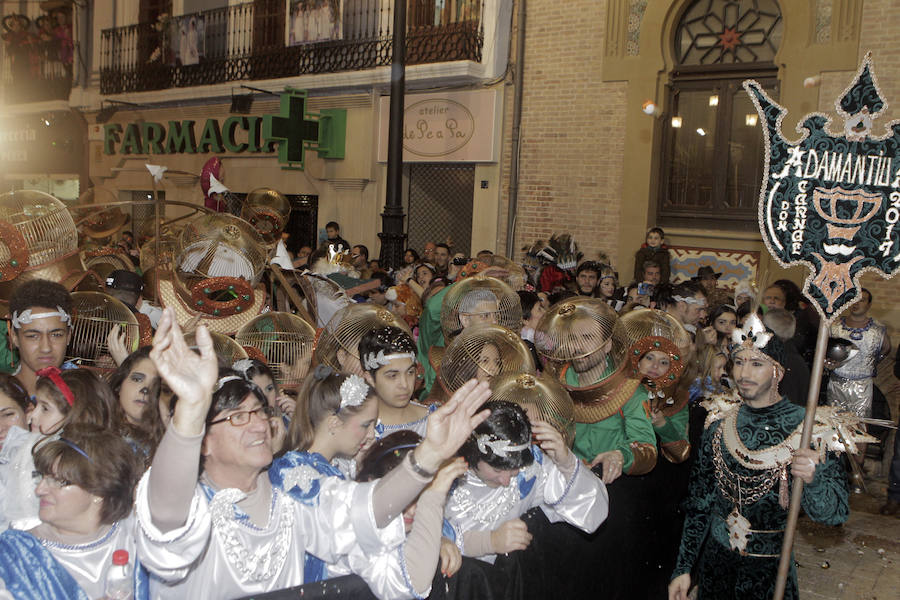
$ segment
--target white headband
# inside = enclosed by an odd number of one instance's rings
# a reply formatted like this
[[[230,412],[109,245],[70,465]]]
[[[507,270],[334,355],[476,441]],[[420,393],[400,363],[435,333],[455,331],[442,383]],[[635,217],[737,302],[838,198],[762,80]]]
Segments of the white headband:
[[[489,447],[493,454],[502,458],[507,458],[509,454],[527,449],[530,443],[525,443],[517,445],[512,444],[510,440],[502,439],[498,439],[492,440],[489,434],[481,434],[476,436],[476,442],[480,453],[486,455]]]
[[[33,313],[31,309],[26,309],[21,313],[13,312],[11,320],[13,328],[20,329],[23,325],[32,323],[36,319],[48,318],[57,316],[65,323],[71,324],[71,316],[63,310],[61,306],[56,306],[57,310],[53,312]]]
[[[679,302],[684,302],[688,304],[707,306],[707,303],[705,299],[698,299],[692,296],[688,297],[684,297],[679,295],[674,295],[673,299]]]
[[[219,391],[226,383],[237,380],[246,381],[242,377],[235,375],[227,375],[217,380],[214,389],[214,393]]]
[[[365,401],[369,391],[369,387],[360,376],[350,374],[341,385],[340,389],[341,403],[338,412],[348,407],[356,407],[361,405]]]
[[[391,361],[406,358],[416,361],[416,356],[413,352],[399,353],[385,355],[383,350],[380,350],[377,354],[373,353],[368,353],[363,357],[364,369],[367,371],[372,371],[376,370],[382,366],[388,365]]]

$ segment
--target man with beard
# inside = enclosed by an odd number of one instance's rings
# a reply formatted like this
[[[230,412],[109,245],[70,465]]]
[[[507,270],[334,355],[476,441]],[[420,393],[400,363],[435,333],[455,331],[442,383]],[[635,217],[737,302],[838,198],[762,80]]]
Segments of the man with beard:
[[[692,579],[696,581],[700,598],[758,599],[772,597],[787,516],[790,477],[799,477],[805,482],[801,505],[808,517],[828,525],[836,525],[845,521],[849,511],[844,477],[836,459],[829,453],[823,461],[816,450],[796,447],[806,411],[778,393],[778,384],[784,375],[782,342],[770,331],[766,330],[758,316],[751,314],[743,330],[734,331],[733,376],[742,402],[720,414],[703,434],[699,455],[692,472],[680,549],[669,591],[669,600],[686,600]],[[784,598],[798,598],[796,571],[792,561]]]

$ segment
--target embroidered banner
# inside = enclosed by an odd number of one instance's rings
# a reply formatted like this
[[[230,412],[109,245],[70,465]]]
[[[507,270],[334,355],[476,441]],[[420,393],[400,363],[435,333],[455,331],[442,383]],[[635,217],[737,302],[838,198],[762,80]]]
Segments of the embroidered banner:
[[[894,276],[900,263],[900,187],[900,121],[889,122],[881,135],[873,135],[872,124],[886,109],[888,103],[882,98],[872,67],[871,54],[867,54],[854,80],[834,104],[844,121],[841,135],[829,133],[830,118],[821,112],[807,115],[797,129],[803,135],[795,142],[783,138],[781,127],[787,111],[769,98],[757,82],[750,80],[743,82],[761,117],[766,152],[759,204],[759,224],[763,240],[771,253],[783,267],[805,264],[811,271],[803,290],[824,319],[830,321],[860,296],[859,276],[866,271],[875,271],[886,277]]]

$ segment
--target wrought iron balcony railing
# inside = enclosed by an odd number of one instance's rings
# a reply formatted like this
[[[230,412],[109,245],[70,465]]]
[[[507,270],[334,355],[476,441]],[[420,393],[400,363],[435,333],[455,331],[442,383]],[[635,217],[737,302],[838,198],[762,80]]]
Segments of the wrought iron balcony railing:
[[[393,0],[278,0],[266,2],[252,2],[175,17],[162,16],[155,22],[108,29],[102,32],[101,61],[101,94],[112,94],[221,83],[227,81],[283,78],[307,74],[362,70],[390,64],[392,53]],[[468,60],[480,63],[484,38],[482,19],[484,0],[408,0],[407,64],[416,64]]]

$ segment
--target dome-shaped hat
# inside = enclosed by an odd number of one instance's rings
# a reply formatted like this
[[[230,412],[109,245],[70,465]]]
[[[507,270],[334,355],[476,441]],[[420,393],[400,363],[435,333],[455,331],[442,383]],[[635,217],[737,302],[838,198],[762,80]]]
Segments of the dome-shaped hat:
[[[626,349],[617,314],[603,299],[589,297],[578,297],[564,300],[552,306],[536,326],[534,342],[539,353],[548,359],[546,371],[554,375],[569,392],[575,404],[576,417],[579,422],[591,423],[605,419],[619,410],[629,399],[639,384],[638,380],[630,379],[625,369]],[[581,377],[590,373],[594,380],[589,382],[579,381],[578,385],[569,384],[570,369]]]
[[[272,372],[276,382],[281,387],[298,388],[309,370],[315,339],[315,329],[303,319],[291,313],[273,311],[259,315],[242,327],[235,335],[235,341],[246,348],[252,348],[258,351]]]
[[[0,195],[0,299],[9,299],[14,286],[24,281],[37,278],[59,281],[71,290],[76,282],[67,281],[70,277],[83,278],[85,270],[78,249],[78,234],[71,214],[61,201],[46,193],[33,190],[19,190]],[[17,278],[16,284],[10,283]]]
[[[567,445],[571,447],[575,436],[575,409],[574,404],[568,392],[560,383],[550,376],[541,376],[525,373],[503,373],[491,380],[492,395],[489,400],[500,400],[512,402],[521,406],[531,420],[539,419],[548,423],[559,431]]]
[[[443,299],[441,311],[441,326],[445,342],[448,343],[467,326],[476,323],[494,323],[503,326],[512,331],[520,331],[522,324],[522,312],[519,297],[511,287],[498,279],[481,275],[474,275],[457,282],[449,288]]]
[[[267,246],[273,246],[279,241],[281,234],[289,219],[291,208],[287,199],[279,192],[273,188],[264,187],[251,190],[242,204],[240,217],[250,223],[260,235]]]
[[[396,316],[386,308],[370,304],[351,304],[337,311],[322,330],[317,341],[314,354],[317,364],[325,364],[333,369],[362,376],[363,372],[359,356],[359,344],[363,336],[369,331],[392,325],[402,330],[412,337],[409,327],[403,319]]]
[[[534,374],[535,368],[530,351],[519,335],[499,325],[491,324],[478,324],[467,328],[451,342],[444,352],[440,362],[439,380],[447,393],[452,394],[472,378],[482,381],[489,381],[499,375],[509,373],[521,374],[525,373]]]
[[[137,350],[140,338],[140,328],[136,317],[124,303],[105,293],[91,291],[71,292],[73,307],[73,314],[71,338],[66,351],[66,359],[82,366],[104,369],[114,369],[116,365],[110,354],[107,342],[107,337],[113,327],[121,327],[125,333],[124,346],[129,353]]]

